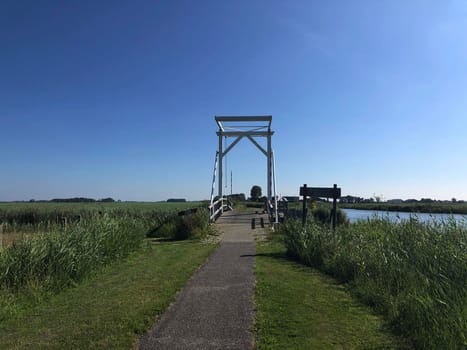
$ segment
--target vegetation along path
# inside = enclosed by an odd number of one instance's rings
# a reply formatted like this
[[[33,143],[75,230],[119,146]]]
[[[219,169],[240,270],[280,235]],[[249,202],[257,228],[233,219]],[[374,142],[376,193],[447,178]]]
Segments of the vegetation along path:
[[[274,240],[257,244],[256,277],[256,343],[256,349],[324,349],[410,349],[409,345],[402,339],[392,334],[382,318],[360,303],[348,293],[342,284],[312,268],[287,259],[285,246],[281,243]]]
[[[254,312],[254,264],[255,246],[251,226],[251,220],[259,215],[251,212],[229,212],[219,219],[218,227],[223,233],[223,242],[219,249],[210,257],[208,261],[193,277],[180,293],[176,301],[167,311],[153,328],[140,339],[140,349],[252,349],[254,344],[253,328]]]
[[[35,306],[28,305],[29,298],[17,298],[27,300],[10,300],[11,307],[16,306],[18,315],[7,319],[0,319],[0,349],[134,349],[140,335],[151,327],[155,315],[162,314],[166,309],[176,293],[186,282],[197,268],[206,261],[207,257],[214,249],[215,245],[187,241],[161,244],[153,244],[143,251],[136,253],[128,259],[107,267],[79,285],[51,297]],[[2,293],[2,302],[1,306],[6,307],[8,301]]]
[[[213,253],[206,264],[199,269],[179,294],[175,301],[152,328],[140,338],[139,349],[332,349],[401,349],[410,348],[404,341],[395,336],[386,328],[383,320],[351,297],[341,284],[313,269],[287,259],[283,244],[275,240],[271,242],[264,241],[255,245],[255,238],[265,235],[259,224],[260,215],[253,212],[227,212],[218,222],[218,227],[223,233],[223,242],[219,249]],[[252,230],[252,218],[256,218],[256,228]]]

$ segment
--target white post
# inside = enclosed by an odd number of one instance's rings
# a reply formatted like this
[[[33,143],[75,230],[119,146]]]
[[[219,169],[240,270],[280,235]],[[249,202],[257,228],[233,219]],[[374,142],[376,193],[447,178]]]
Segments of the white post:
[[[210,221],[214,211],[214,206],[213,208],[214,198],[214,194],[216,182],[216,177],[218,158],[219,154],[217,151],[216,153],[214,165],[213,176],[211,192],[210,205]]]
[[[271,143],[271,139],[270,128],[267,137],[267,196],[268,204],[267,202],[268,208],[268,213],[271,215],[269,204],[271,203],[272,195],[272,154]]]
[[[273,179],[274,193],[274,197],[275,215],[275,223],[278,224],[278,208],[277,203],[276,184],[276,175],[275,160],[275,156],[274,151],[272,151],[273,163]]]
[[[218,149],[219,155],[219,167],[218,186],[218,196],[221,197],[222,197],[223,193],[222,190],[223,190],[222,186],[223,168],[223,142],[222,135],[220,132],[219,137],[219,151]]]

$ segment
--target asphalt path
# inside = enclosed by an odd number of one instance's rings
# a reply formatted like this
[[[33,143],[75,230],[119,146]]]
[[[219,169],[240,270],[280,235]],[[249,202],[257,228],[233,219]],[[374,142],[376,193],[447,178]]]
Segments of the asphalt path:
[[[139,344],[141,349],[252,349],[254,345],[253,327],[254,317],[254,259],[255,251],[254,234],[261,230],[259,223],[259,215],[252,212],[234,212],[226,212],[218,221],[217,226],[223,233],[223,241],[220,247],[211,255],[206,264],[202,266],[181,291],[174,302],[162,316],[151,330],[142,336]],[[253,218],[256,218],[256,227],[253,231],[251,223]]]

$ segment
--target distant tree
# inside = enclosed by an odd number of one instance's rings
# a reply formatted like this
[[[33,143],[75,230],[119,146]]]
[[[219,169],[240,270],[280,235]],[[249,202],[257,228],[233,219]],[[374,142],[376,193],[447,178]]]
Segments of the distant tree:
[[[113,198],[109,197],[108,198],[104,198],[99,200],[99,202],[115,202],[115,200]]]
[[[452,198],[452,202],[455,203],[457,202],[456,198]]]
[[[262,195],[262,190],[260,186],[256,185],[253,185],[250,192],[250,196],[252,200],[257,201]]]
[[[51,199],[50,202],[57,202],[61,203],[66,202],[73,202],[77,203],[84,202],[95,202],[96,200],[91,198],[79,197],[75,197],[71,198],[59,198]]]
[[[239,193],[241,194],[233,194],[228,196],[231,200],[236,201],[245,201],[246,199],[245,194],[243,193]]]
[[[375,201],[375,199],[373,198],[366,198],[368,199],[363,199],[363,201],[361,202],[366,203],[374,203]]]
[[[408,199],[403,202],[407,203],[418,203],[418,200],[416,199]]]
[[[434,201],[430,198],[421,198],[420,203],[431,203]]]
[[[343,203],[359,203],[363,201],[363,198],[349,195],[345,196],[343,196],[340,198],[340,202]]]
[[[168,202],[186,202],[186,199],[182,198],[171,198],[166,201]]]

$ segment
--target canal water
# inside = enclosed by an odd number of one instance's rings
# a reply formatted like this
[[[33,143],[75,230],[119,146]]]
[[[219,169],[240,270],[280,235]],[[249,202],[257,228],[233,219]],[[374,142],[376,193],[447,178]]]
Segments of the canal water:
[[[391,221],[395,221],[408,220],[412,217],[416,218],[420,221],[425,222],[429,222],[446,220],[452,216],[456,221],[461,222],[467,225],[467,215],[455,214],[424,213],[393,212],[373,210],[345,209],[340,209],[345,212],[350,222],[355,222],[361,220],[365,220],[370,219],[375,217],[382,218],[387,218]]]

